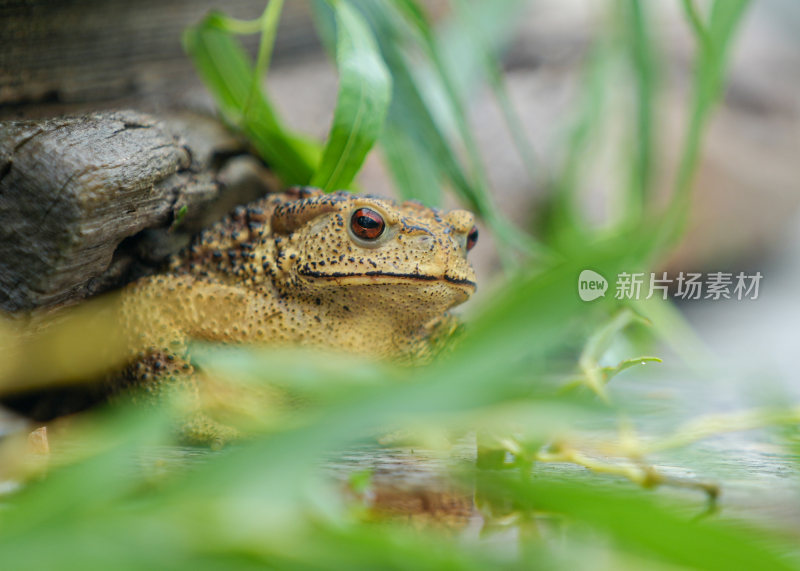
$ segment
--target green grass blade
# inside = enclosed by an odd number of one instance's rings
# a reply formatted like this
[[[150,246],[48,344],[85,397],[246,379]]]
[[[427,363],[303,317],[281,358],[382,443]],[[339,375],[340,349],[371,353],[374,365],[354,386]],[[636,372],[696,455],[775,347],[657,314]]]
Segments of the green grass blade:
[[[635,149],[633,165],[632,180],[628,187],[629,191],[624,202],[627,220],[634,222],[640,219],[648,202],[652,184],[653,161],[655,156],[653,126],[658,73],[648,18],[647,4],[639,0],[628,0],[625,16],[629,30],[628,48],[633,69],[636,93]]]
[[[408,200],[415,199],[429,206],[438,206],[441,202],[441,177],[436,166],[431,160],[429,155],[423,152],[406,131],[399,127],[395,121],[389,121],[386,126],[380,141],[384,157],[389,168],[401,198]]]
[[[311,179],[311,184],[327,191],[350,187],[354,178],[381,132],[389,103],[391,88],[391,77],[381,57],[371,32],[359,14],[346,2],[340,0],[332,3],[335,12],[337,35],[337,63],[340,86],[332,127],[319,167]]]
[[[290,132],[283,126],[267,96],[260,92],[254,97],[250,95],[256,77],[250,62],[241,47],[219,23],[221,16],[211,14],[197,25],[186,30],[183,37],[184,48],[191,58],[200,76],[212,94],[224,117],[232,124],[238,126],[253,143],[261,156],[286,184],[306,184],[310,181],[314,168],[316,151],[313,144]]]
[[[696,37],[697,47],[692,102],[689,123],[685,137],[673,197],[659,230],[660,249],[668,247],[680,238],[687,222],[690,205],[693,177],[697,167],[704,133],[714,107],[721,96],[724,83],[724,76],[731,45],[739,24],[749,4],[750,0],[716,0],[712,6],[708,24],[704,25],[692,2],[687,0],[684,5],[691,28]]]
[[[580,250],[590,238],[589,224],[583,214],[580,204],[579,189],[584,170],[583,166],[591,144],[596,140],[607,105],[607,78],[610,58],[609,49],[605,42],[597,41],[582,74],[578,109],[567,132],[564,157],[557,169],[549,205],[544,217],[542,232],[546,237],[546,244],[560,252],[569,253]]]
[[[450,109],[449,116],[455,120],[456,129],[467,156],[470,170],[469,177],[471,184],[465,188],[469,193],[469,200],[482,215],[498,237],[508,245],[525,250],[534,247],[533,239],[519,231],[499,212],[490,195],[488,178],[476,139],[468,122],[465,98],[459,89],[450,67],[444,60],[431,24],[428,20],[422,7],[414,0],[402,0],[396,4],[398,11],[407,17],[423,41],[421,45],[432,64],[433,71],[443,89],[444,101]]]
[[[250,91],[243,113],[246,122],[246,120],[253,103],[257,98],[260,92],[260,85],[264,78],[270,63],[275,39],[277,32],[277,28],[283,6],[283,0],[271,0],[267,5],[261,18],[261,37],[253,79]]]
[[[514,226],[499,211],[491,198],[485,171],[481,162],[476,142],[466,117],[466,107],[454,77],[442,60],[441,47],[435,39],[432,27],[421,7],[415,2],[377,3],[363,1],[359,4],[375,29],[385,59],[393,74],[395,88],[387,122],[407,132],[416,149],[415,156],[427,155],[463,203],[486,221],[493,232],[506,246],[500,249],[500,254],[507,266],[513,265],[514,251],[544,256],[540,246],[529,236]],[[460,147],[466,150],[468,168],[463,166]],[[422,60],[419,53],[411,53],[422,47]],[[449,129],[455,125],[455,134]]]
[[[478,64],[482,69],[498,103],[513,143],[522,161],[530,183],[534,187],[539,186],[546,177],[534,170],[539,166],[533,146],[523,127],[524,124],[511,100],[505,77],[504,71],[491,43],[492,38],[488,36],[484,23],[487,9],[497,11],[499,6],[471,2],[467,0],[457,0],[454,5],[458,11],[461,33],[455,35],[456,38],[468,38]],[[522,2],[512,0],[503,7],[509,16],[518,16]],[[448,69],[459,70],[464,66],[448,61]],[[446,48],[443,50],[446,56],[449,52]]]
[[[412,42],[411,31],[406,23],[389,4],[359,1],[358,5],[372,25],[382,53],[393,77],[393,91],[387,118],[387,130],[406,132],[407,142],[415,147],[415,156],[426,154],[452,185],[454,190],[466,204],[470,208],[483,215],[468,177],[464,171],[446,135],[440,128],[434,116],[434,112],[425,101],[419,84],[412,72],[412,65],[408,60],[404,49]],[[315,12],[320,20],[325,17],[324,11],[319,9]],[[411,196],[422,201],[430,193]],[[413,188],[407,187],[405,192],[414,192]]]
[[[762,531],[745,525],[735,525],[716,521],[692,520],[674,510],[662,507],[651,495],[624,493],[609,489],[599,489],[578,484],[542,478],[524,480],[496,473],[482,475],[483,492],[498,499],[513,497],[516,506],[522,509],[566,514],[572,522],[580,522],[610,538],[621,549],[655,563],[669,564],[688,569],[713,569],[723,571],[733,568],[744,569],[794,569],[791,561],[777,554],[789,550],[784,541],[776,543]]]

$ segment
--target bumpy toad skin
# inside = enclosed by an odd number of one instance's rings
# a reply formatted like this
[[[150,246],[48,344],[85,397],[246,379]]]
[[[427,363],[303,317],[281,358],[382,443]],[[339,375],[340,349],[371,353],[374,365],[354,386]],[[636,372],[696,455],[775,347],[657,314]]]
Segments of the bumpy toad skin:
[[[475,289],[475,274],[467,259],[467,236],[474,227],[473,215],[460,209],[445,214],[410,201],[399,205],[389,200],[340,192],[326,195],[315,189],[305,188],[263,199],[247,208],[240,207],[228,218],[201,234],[191,246],[172,260],[170,274],[143,279],[124,292],[123,318],[128,329],[136,332],[132,344],[136,351],[181,351],[189,339],[223,342],[312,345],[377,356],[400,355],[415,350],[449,309],[465,301]],[[369,241],[357,237],[351,229],[352,213],[364,207],[382,215],[386,227],[378,239]]]
[[[132,365],[126,376],[130,384],[192,372],[185,355],[189,340],[323,347],[376,357],[423,355],[431,340],[454,323],[446,315],[447,310],[465,301],[475,289],[475,274],[467,259],[467,250],[477,236],[472,213],[460,209],[445,214],[413,202],[398,204],[390,200],[341,192],[325,194],[315,189],[303,188],[268,197],[235,211],[230,217],[202,233],[189,247],[171,261],[169,274],[142,279],[122,292],[122,327],[128,333]],[[355,234],[353,216],[362,208],[382,217],[385,227],[376,239],[365,239]]]

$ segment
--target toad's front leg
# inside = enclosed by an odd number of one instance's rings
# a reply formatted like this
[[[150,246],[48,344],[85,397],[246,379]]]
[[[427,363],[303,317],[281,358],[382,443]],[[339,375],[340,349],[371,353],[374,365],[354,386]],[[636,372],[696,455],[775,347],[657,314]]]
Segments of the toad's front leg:
[[[112,401],[131,401],[136,404],[163,405],[167,402],[175,404],[180,419],[176,426],[177,437],[182,444],[219,447],[237,438],[240,434],[236,429],[217,420],[206,411],[207,400],[204,396],[203,377],[186,359],[166,352],[153,351],[146,353],[109,379],[108,391]]]

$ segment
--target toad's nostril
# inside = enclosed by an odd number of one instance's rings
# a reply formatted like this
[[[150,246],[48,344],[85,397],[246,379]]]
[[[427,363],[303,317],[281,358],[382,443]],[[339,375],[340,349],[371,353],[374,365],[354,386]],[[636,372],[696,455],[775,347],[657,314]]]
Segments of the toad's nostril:
[[[445,220],[448,225],[452,227],[455,232],[460,233],[468,233],[475,223],[474,215],[466,210],[455,210],[450,212],[445,216]]]

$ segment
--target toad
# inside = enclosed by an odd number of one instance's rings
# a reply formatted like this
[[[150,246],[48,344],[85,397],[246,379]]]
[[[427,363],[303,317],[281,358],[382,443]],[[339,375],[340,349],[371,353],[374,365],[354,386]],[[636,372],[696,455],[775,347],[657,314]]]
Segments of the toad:
[[[328,193],[305,187],[266,197],[248,206],[237,208],[229,217],[206,230],[170,262],[168,273],[144,278],[127,287],[122,293],[121,326],[129,334],[130,362],[121,385],[149,386],[148,391],[177,376],[188,377],[193,371],[187,356],[189,340],[321,347],[378,357],[426,358],[434,340],[453,331],[455,321],[446,311],[468,299],[475,289],[475,274],[466,257],[479,238],[473,215],[463,209],[444,213],[409,200],[400,204],[387,199],[341,192]]]

